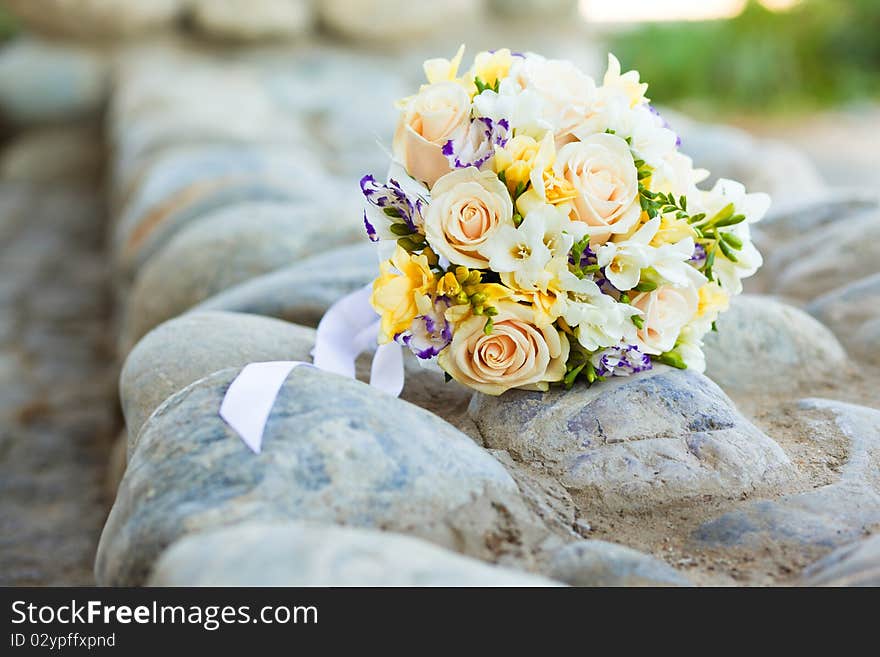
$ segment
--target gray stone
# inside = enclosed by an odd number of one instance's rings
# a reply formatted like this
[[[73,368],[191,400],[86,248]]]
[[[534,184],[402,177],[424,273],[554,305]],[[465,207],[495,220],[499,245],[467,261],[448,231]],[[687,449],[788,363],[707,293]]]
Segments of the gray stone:
[[[649,555],[622,545],[599,540],[587,540],[568,544],[551,557],[547,573],[553,578],[572,586],[591,587],[690,586],[691,582],[686,577],[664,562]]]
[[[528,574],[490,565],[453,553],[421,540],[387,532],[290,522],[281,524],[243,524],[188,536],[175,543],[162,554],[148,583],[153,586],[460,586],[559,586],[556,582]]]
[[[243,366],[251,362],[282,360],[310,361],[316,333],[309,328],[269,318],[239,313],[208,311],[187,314],[162,324],[141,340],[126,360],[120,378],[120,397],[133,449],[139,431],[150,414],[168,397],[199,379],[222,369]],[[463,416],[471,395],[468,390],[458,385],[445,383],[442,373],[420,367],[414,358],[406,358],[406,378],[402,398],[451,421]],[[370,357],[366,354],[358,363],[358,376],[363,382],[369,379]]]
[[[733,396],[739,395],[776,393],[780,390],[794,391],[799,387],[816,383],[816,372],[835,372],[837,377],[849,367],[846,354],[831,331],[803,311],[768,297],[747,294],[733,298],[729,311],[721,314],[716,323],[718,330],[705,336],[706,375]]]
[[[827,292],[852,282],[855,272],[860,277],[880,272],[880,210],[861,214],[835,225],[834,230],[817,230],[797,240],[789,242],[771,254],[767,259],[768,275],[776,275],[771,291],[775,293],[806,301],[813,299]]]
[[[851,353],[861,361],[867,361],[880,366],[880,272],[833,290],[812,301],[806,308],[809,313],[831,328]]]
[[[0,51],[0,112],[6,119],[16,123],[31,123],[74,119],[98,112],[105,99],[109,71],[107,63],[99,54],[82,48],[57,45],[30,39],[20,39],[4,45]]]
[[[251,362],[279,360],[311,360],[309,355],[314,339],[314,331],[297,325],[259,316],[236,313],[214,312],[200,312],[185,315],[160,325],[140,341],[126,359],[120,377],[120,399],[129,434],[129,451],[133,450],[138,433],[150,414],[168,397],[192,383],[222,369],[243,366]]]
[[[323,24],[335,32],[355,40],[386,41],[397,41],[412,40],[438,30],[444,25],[461,24],[475,17],[478,3],[473,0],[448,0],[443,3],[426,4],[409,2],[405,0],[323,0],[318,7]]]
[[[794,476],[794,468],[780,447],[746,420],[713,382],[698,373],[657,366],[651,371],[628,378],[614,378],[592,388],[576,387],[569,391],[554,389],[547,393],[511,391],[497,398],[476,393],[469,409],[487,447],[508,450],[517,461],[534,464],[554,475],[573,497],[581,510],[638,511],[713,496],[725,498],[770,487]]]
[[[876,212],[880,203],[877,193],[869,190],[839,190],[833,189],[819,192],[811,197],[792,199],[788,201],[774,202],[767,214],[757,227],[776,238],[788,239],[800,237],[813,230],[826,229],[832,224],[836,226],[844,221],[859,217],[867,213]]]
[[[309,0],[192,0],[191,10],[195,23],[200,30],[213,37],[243,41],[261,41],[265,39],[287,39],[299,36],[307,32],[313,23],[312,4]]]
[[[820,441],[830,440],[824,435],[829,423],[835,427],[843,442],[847,443],[847,456],[836,481],[812,490],[783,496],[775,500],[758,500],[703,524],[694,533],[693,538],[698,544],[724,548],[763,549],[780,545],[793,546],[805,551],[835,547],[857,539],[868,526],[880,522],[880,411],[841,402],[821,399],[807,399],[800,402],[801,411],[816,415],[817,430],[804,438]]]
[[[829,586],[840,587],[861,586],[880,587],[880,534],[840,548],[804,570],[802,584],[808,586]]]
[[[148,331],[160,323],[179,314],[198,303],[234,285],[301,260],[330,245],[344,244],[362,238],[363,231],[356,221],[327,212],[319,207],[275,202],[237,204],[199,218],[183,228],[142,267],[131,290],[120,341],[120,351],[124,354]]]
[[[182,536],[247,520],[271,522],[304,520],[390,530],[415,535],[471,556],[528,566],[535,546],[548,532],[525,506],[514,481],[495,459],[450,425],[424,410],[376,391],[365,384],[308,368],[296,368],[286,380],[272,409],[259,455],[251,452],[217,413],[226,390],[239,369],[223,370],[194,383],[166,400],[143,427],[100,541],[95,572],[99,585],[143,584],[162,550]]]
[[[118,265],[125,276],[131,278],[140,266],[171,238],[181,226],[207,213],[235,202],[248,201],[307,201],[330,197],[335,191],[330,181],[320,173],[319,167],[301,156],[284,149],[253,148],[205,145],[165,152],[154,159],[134,186],[125,203],[125,209],[119,218],[114,231],[114,249]]]
[[[199,304],[193,310],[223,310],[264,315],[278,318],[305,325],[315,326],[329,307],[343,296],[372,282],[378,274],[378,258],[374,244],[366,243],[336,249],[319,254],[289,267],[255,278],[231,288]]]
[[[4,4],[34,31],[58,36],[91,39],[98,37],[120,37],[158,29],[169,24],[178,17],[184,4],[183,0],[75,0],[42,0],[38,3],[31,0],[7,0]]]

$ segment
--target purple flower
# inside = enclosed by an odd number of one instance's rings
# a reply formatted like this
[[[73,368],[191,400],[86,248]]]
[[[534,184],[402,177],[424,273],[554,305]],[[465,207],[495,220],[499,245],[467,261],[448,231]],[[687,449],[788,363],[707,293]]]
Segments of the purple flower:
[[[694,263],[699,267],[701,263],[706,260],[707,254],[705,248],[702,244],[697,243],[695,246],[694,251],[692,255],[688,260],[688,262]]]
[[[405,345],[420,359],[429,359],[436,356],[449,345],[452,339],[452,326],[445,318],[445,311],[451,305],[446,297],[438,297],[431,311],[427,314],[416,317],[409,330],[395,337]]]
[[[364,212],[364,216],[363,218],[365,229],[367,233],[368,237],[371,242],[378,242],[379,239],[374,226],[370,223],[367,217],[366,212]]]
[[[468,129],[460,138],[447,141],[442,148],[442,152],[453,168],[482,167],[494,154],[495,146],[505,146],[510,136],[510,125],[508,119],[502,119],[495,121],[487,117],[478,117],[472,121]]]
[[[412,199],[405,193],[398,182],[392,178],[385,184],[377,182],[373,175],[365,175],[360,181],[360,188],[367,202],[380,210],[391,220],[401,220],[415,233],[423,223],[422,214],[423,200],[419,198]]]
[[[625,376],[652,369],[652,362],[649,356],[640,351],[637,345],[620,344],[595,353],[590,360],[599,376]]]

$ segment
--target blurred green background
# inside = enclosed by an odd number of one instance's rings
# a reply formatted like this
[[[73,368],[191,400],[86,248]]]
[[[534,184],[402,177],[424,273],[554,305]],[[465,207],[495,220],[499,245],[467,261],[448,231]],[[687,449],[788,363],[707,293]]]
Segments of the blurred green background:
[[[739,15],[726,19],[686,22],[660,22],[611,31],[608,44],[626,66],[638,67],[644,80],[649,81],[652,101],[675,105],[696,114],[722,118],[726,115],[748,113],[801,113],[859,100],[876,100],[880,94],[880,0],[803,0],[784,10],[772,11],[756,0],[750,0]]]

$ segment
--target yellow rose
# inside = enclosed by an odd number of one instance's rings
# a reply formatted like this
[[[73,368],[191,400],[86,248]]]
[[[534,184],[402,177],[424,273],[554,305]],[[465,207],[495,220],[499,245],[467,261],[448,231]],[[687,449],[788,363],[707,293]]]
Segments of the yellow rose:
[[[380,274],[374,281],[370,303],[381,317],[381,333],[384,342],[390,342],[397,334],[408,329],[416,316],[420,314],[419,306],[424,307],[425,297],[433,291],[435,279],[425,255],[412,255],[399,246],[391,260],[380,263]]]
[[[559,381],[564,377],[569,350],[568,340],[554,326],[538,327],[532,321],[533,312],[529,307],[510,301],[502,301],[497,306],[498,313],[494,318],[492,332],[488,335],[483,331],[488,318],[472,315],[456,326],[450,346],[440,354],[439,365],[456,380],[485,394],[498,395],[512,388],[539,390],[547,390],[551,382]]]
[[[662,215],[659,228],[657,232],[650,242],[651,246],[657,247],[667,244],[674,244],[689,237],[693,239],[697,239],[697,234],[685,218],[679,219],[672,215]]]

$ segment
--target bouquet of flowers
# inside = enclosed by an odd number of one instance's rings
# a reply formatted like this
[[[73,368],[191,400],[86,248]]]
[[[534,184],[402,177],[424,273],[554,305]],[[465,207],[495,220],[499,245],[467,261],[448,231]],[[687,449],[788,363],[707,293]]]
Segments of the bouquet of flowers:
[[[400,118],[393,140],[393,160],[385,183],[368,174],[360,182],[366,202],[364,223],[370,239],[380,244],[382,263],[369,300],[381,319],[379,343],[399,342],[422,359],[434,359],[448,376],[471,388],[494,396],[512,388],[546,391],[551,384],[591,383],[650,369],[654,362],[703,371],[702,339],[733,296],[742,292],[741,279],[753,275],[763,261],[750,240],[749,225],[761,219],[770,204],[766,194],[748,194],[740,183],[721,179],[708,192],[696,186],[709,175],[679,150],[680,140],[644,95],[647,88],[635,71],[624,72],[612,54],[601,86],[569,62],[503,50],[477,53],[471,69],[460,73],[464,47],[451,59],[425,61],[426,82],[415,95],[399,100]]]

